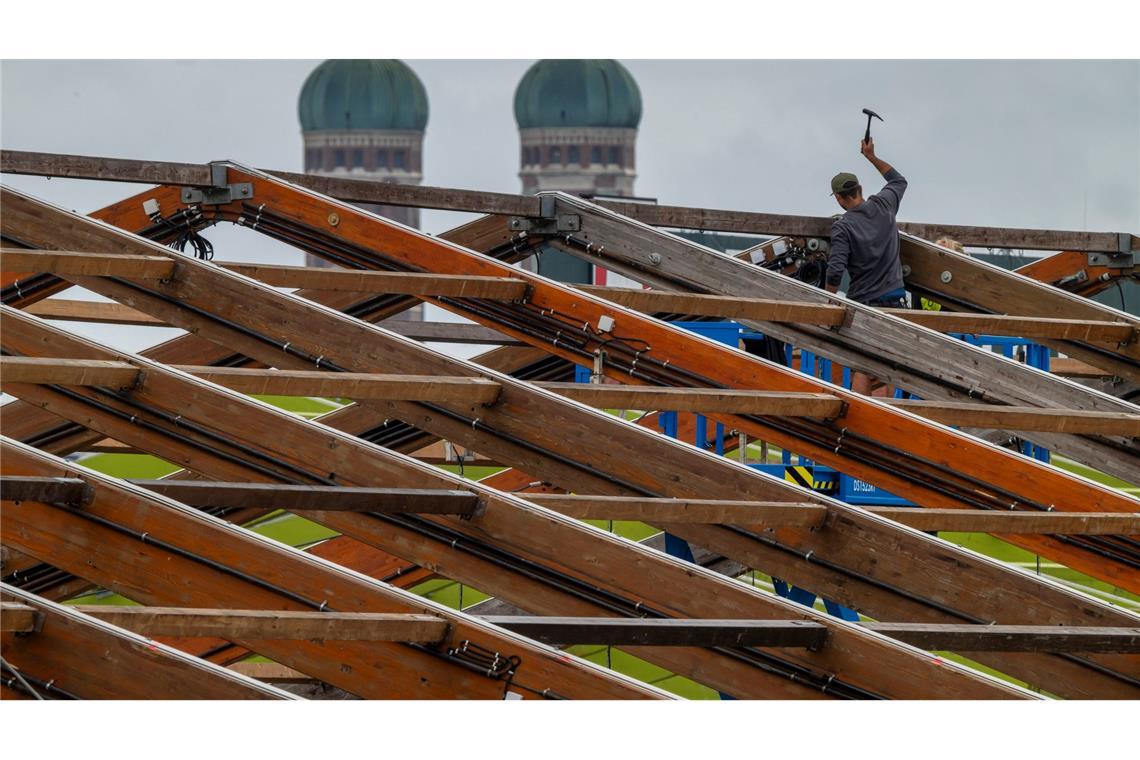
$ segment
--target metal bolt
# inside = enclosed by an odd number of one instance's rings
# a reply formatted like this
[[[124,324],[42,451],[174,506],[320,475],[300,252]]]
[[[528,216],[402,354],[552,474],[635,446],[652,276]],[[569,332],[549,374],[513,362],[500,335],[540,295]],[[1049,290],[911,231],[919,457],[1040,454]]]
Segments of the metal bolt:
[[[942,283],[947,284],[951,282],[953,278],[952,272],[948,271],[943,271],[940,275],[940,279]]]
[[[911,275],[912,270],[910,265],[902,265],[902,272],[905,278]]]
[[[662,260],[662,256],[658,253],[654,252],[649,254],[649,261],[652,265],[656,266],[660,265]]]
[[[335,227],[339,224],[340,218],[338,214],[334,212],[328,215],[328,222],[330,225]]]

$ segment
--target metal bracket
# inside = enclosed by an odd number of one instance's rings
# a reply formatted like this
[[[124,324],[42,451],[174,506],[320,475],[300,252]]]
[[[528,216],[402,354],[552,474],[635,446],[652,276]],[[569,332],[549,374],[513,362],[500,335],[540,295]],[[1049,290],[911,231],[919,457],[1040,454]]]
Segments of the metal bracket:
[[[513,231],[524,231],[535,234],[546,234],[553,235],[561,233],[581,231],[581,216],[576,214],[562,214],[552,217],[511,217],[508,227]]]
[[[227,166],[223,164],[210,164],[212,186],[203,188],[195,187],[183,187],[181,193],[182,202],[190,204],[213,205],[222,205],[230,203],[238,199],[251,199],[253,195],[253,183],[241,183],[227,184]]]
[[[1122,250],[1118,252],[1091,252],[1087,254],[1090,266],[1101,266],[1110,268],[1129,269],[1140,265],[1140,251]],[[1130,245],[1130,243],[1124,239],[1131,236],[1122,235],[1121,246]]]

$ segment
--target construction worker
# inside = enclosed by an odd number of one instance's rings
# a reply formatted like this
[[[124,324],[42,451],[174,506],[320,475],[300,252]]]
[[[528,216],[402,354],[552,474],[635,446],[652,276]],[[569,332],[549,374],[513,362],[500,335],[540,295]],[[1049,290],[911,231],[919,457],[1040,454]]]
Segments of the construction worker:
[[[906,308],[907,300],[899,254],[899,237],[896,222],[896,215],[907,184],[906,179],[887,163],[876,156],[873,139],[861,141],[861,152],[888,182],[880,192],[864,199],[861,185],[856,175],[846,172],[839,173],[831,180],[832,194],[845,213],[833,221],[825,289],[833,293],[837,292],[845,272],[851,276],[846,295],[849,299],[872,306]],[[872,390],[871,377],[855,372],[852,383],[853,390],[869,395]]]

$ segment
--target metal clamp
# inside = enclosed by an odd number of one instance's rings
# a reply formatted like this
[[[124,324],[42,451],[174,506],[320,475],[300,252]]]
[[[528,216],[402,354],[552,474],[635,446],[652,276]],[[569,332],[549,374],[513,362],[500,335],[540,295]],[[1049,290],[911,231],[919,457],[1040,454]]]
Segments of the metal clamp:
[[[1140,251],[1129,250],[1123,246],[1130,246],[1130,235],[1122,234],[1121,239],[1122,250],[1117,252],[1091,252],[1087,254],[1090,266],[1099,266],[1111,268],[1128,269],[1140,266]]]
[[[551,217],[511,217],[508,228],[514,231],[523,231],[529,233],[544,235],[552,235],[560,233],[581,231],[581,216],[576,214],[561,214]]]
[[[228,167],[224,164],[211,162],[210,166],[212,187],[183,187],[181,193],[181,199],[183,203],[208,205],[224,205],[239,199],[251,199],[253,195],[253,183],[240,183],[228,184]]]

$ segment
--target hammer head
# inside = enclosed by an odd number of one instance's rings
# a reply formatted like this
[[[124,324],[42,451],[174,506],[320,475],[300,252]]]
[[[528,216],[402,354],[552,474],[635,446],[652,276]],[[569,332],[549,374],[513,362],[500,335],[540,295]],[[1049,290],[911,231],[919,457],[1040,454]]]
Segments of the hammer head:
[[[883,120],[881,116],[874,112],[866,108],[862,108],[862,112],[870,117],[878,118],[881,122]]]

